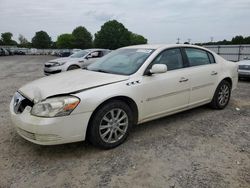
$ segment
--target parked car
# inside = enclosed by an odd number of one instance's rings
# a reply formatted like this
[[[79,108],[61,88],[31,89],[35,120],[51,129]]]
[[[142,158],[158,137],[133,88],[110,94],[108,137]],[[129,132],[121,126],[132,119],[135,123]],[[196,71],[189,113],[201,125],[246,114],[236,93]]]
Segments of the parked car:
[[[66,71],[75,69],[82,68],[86,67],[86,66],[110,52],[110,50],[104,49],[89,49],[85,50],[82,50],[77,52],[66,58],[60,58],[52,60],[44,64],[44,74],[47,75],[58,73]]]
[[[0,56],[5,56],[5,52],[1,47],[0,50]]]
[[[18,49],[14,51],[14,55],[25,55],[27,54],[23,51]]]
[[[238,63],[239,67],[238,68],[238,72],[239,78],[250,78],[250,60],[246,59],[246,60],[239,61]]]
[[[73,49],[72,52],[73,55],[75,53],[82,50],[80,49]]]
[[[31,48],[29,51],[31,52],[28,54],[33,55],[40,55],[37,49],[35,48]]]
[[[7,50],[4,48],[0,48],[1,50],[1,55],[4,56],[9,56],[10,55],[8,51],[9,50]]]
[[[13,51],[10,49],[5,49],[8,51],[9,55],[14,55]]]
[[[94,145],[105,149],[114,148],[125,141],[133,124],[138,124],[196,107],[207,104],[216,109],[222,109],[226,107],[230,99],[231,91],[236,88],[238,79],[237,67],[235,63],[227,61],[213,52],[197,46],[177,45],[141,45],[122,48],[114,51],[90,65],[84,70],[80,69],[39,79],[23,86],[16,92],[10,104],[10,111],[12,120],[16,127],[18,133],[24,138],[37,144],[46,145],[59,144],[80,141],[87,139]]]
[[[70,57],[68,56],[72,55],[72,53],[68,51],[62,51],[64,52],[59,52],[58,55],[60,57]]]

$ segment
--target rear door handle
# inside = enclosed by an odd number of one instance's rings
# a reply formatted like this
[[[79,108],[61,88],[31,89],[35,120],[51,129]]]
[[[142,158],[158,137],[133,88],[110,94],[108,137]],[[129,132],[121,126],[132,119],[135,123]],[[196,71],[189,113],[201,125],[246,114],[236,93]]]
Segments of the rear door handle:
[[[212,71],[211,74],[212,75],[216,75],[219,74],[215,71]]]
[[[189,80],[189,79],[183,77],[178,81],[181,82],[185,82]]]

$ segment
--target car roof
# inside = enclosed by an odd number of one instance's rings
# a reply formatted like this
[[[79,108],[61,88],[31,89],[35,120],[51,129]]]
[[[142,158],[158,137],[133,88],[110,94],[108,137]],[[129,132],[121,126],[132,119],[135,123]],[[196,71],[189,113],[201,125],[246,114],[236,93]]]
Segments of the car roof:
[[[193,47],[202,49],[209,50],[200,46],[187,44],[145,44],[143,45],[137,45],[125,47],[124,48],[132,49],[135,48],[152,49],[156,49],[154,50],[164,48],[181,47]]]
[[[94,51],[100,50],[105,51],[111,51],[109,49],[105,49],[97,48],[93,48],[89,49],[84,49],[87,51],[91,51],[89,52]]]

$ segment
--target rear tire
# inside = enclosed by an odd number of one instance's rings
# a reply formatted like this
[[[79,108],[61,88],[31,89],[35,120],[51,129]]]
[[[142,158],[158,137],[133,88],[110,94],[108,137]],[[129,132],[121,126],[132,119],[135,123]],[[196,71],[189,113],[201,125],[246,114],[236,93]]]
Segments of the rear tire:
[[[68,67],[70,68],[67,69],[67,71],[72,70],[79,69],[80,67],[76,65],[72,65]]]
[[[91,119],[88,130],[87,137],[91,144],[100,148],[105,149],[109,149],[114,148],[121,144],[125,141],[129,134],[129,132],[133,123],[133,116],[132,111],[129,106],[125,103],[119,100],[114,100],[110,102],[105,104],[98,109],[95,113]]]
[[[216,90],[212,100],[210,104],[210,108],[211,107],[215,109],[223,109],[228,105],[231,95],[231,85],[228,81],[224,80],[222,81],[221,81]]]

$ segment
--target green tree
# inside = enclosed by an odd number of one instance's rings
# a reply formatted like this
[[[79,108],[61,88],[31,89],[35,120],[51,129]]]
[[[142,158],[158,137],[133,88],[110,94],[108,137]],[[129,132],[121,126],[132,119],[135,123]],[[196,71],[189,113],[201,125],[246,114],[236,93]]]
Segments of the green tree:
[[[71,49],[73,46],[74,40],[74,36],[73,38],[72,34],[62,34],[58,36],[56,43],[57,48],[64,48]]]
[[[57,49],[57,47],[56,42],[52,41],[51,48],[53,49]]]
[[[12,39],[13,34],[9,32],[4,32],[6,33],[2,33],[1,36],[2,45],[17,45],[17,42],[13,40]]]
[[[32,45],[33,47],[41,49],[50,48],[52,43],[51,38],[45,31],[38,31],[40,32],[36,32],[35,36],[32,39]]]
[[[130,33],[126,27],[121,23],[115,20],[113,20],[105,23],[101,26],[101,30],[96,33],[95,35],[95,39],[94,41],[95,47],[111,49],[112,50],[116,49],[121,47],[130,45],[130,37],[131,37]]]
[[[73,39],[73,47],[76,48],[82,49],[91,48],[92,46],[92,36],[90,32],[84,27],[82,26],[78,26],[80,27],[75,28],[72,33]]]
[[[250,44],[250,36],[246,37],[244,39],[244,44]]]
[[[231,43],[234,44],[243,44],[244,42],[244,37],[242,36],[235,36],[234,38],[233,36]]]
[[[31,47],[31,43],[22,35],[20,33],[18,38],[19,42],[19,46],[21,47],[30,48]]]
[[[6,32],[1,34],[1,39],[4,45],[11,45],[11,43],[12,39],[11,39],[13,35],[13,34],[9,32]]]
[[[146,44],[147,44],[147,39],[141,35],[140,35],[130,32],[130,45]]]

